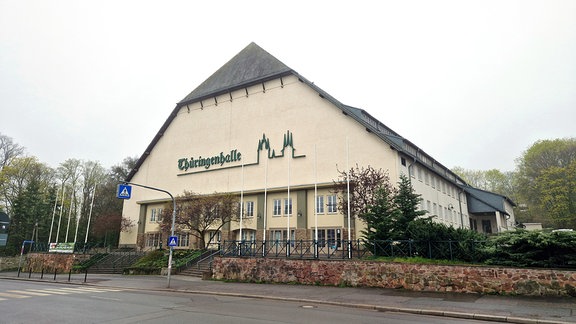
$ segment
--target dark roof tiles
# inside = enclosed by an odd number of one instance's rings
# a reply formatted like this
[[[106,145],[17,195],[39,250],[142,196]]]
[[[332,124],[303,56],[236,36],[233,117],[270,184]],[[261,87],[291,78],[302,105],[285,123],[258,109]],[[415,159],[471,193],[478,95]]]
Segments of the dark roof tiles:
[[[290,68],[253,42],[252,42],[240,52],[225,64],[183,99],[178,103],[181,105],[201,100],[204,98],[211,97],[250,85],[252,83],[261,82],[266,79],[293,72]]]

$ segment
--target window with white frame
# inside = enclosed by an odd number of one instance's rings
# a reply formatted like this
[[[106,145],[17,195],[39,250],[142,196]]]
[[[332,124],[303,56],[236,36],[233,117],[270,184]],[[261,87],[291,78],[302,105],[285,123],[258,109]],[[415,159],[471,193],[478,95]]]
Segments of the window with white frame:
[[[281,201],[280,199],[274,199],[273,204],[273,216],[281,216],[282,212]]]
[[[189,233],[179,233],[178,235],[177,233],[178,239],[178,247],[188,247],[190,244],[190,237]]]
[[[289,215],[292,215],[292,199],[285,198],[284,201],[284,214],[285,216]]]
[[[150,222],[156,222],[157,220],[157,212],[156,208],[152,208],[150,211]]]
[[[221,232],[219,231],[209,231],[208,233],[209,237],[207,242],[206,240],[206,244],[211,244],[209,245],[215,244],[221,241]]]
[[[330,228],[326,229],[322,229],[318,228],[318,247],[324,247],[328,246],[331,250],[341,246],[341,233],[340,229]],[[312,230],[312,235],[314,238],[315,231],[316,230]]]
[[[316,213],[319,214],[323,214],[324,212],[324,196],[317,196],[316,199]]]
[[[252,201],[247,201],[246,204],[246,216],[249,217],[253,217],[254,215],[254,202]]]
[[[331,195],[327,196],[327,212],[330,213],[336,213],[337,211],[337,204],[336,195]]]
[[[146,236],[146,247],[158,247],[160,244],[161,237],[161,233],[147,233]]]
[[[270,236],[273,241],[277,241],[279,242],[288,240],[287,235],[287,230],[285,229],[273,229],[271,230],[270,231]],[[295,232],[292,228],[290,231],[290,240],[293,241],[295,240]]]
[[[254,230],[248,230],[246,229],[242,231],[242,235],[241,240],[247,242],[245,241],[254,242],[256,239],[256,231]]]

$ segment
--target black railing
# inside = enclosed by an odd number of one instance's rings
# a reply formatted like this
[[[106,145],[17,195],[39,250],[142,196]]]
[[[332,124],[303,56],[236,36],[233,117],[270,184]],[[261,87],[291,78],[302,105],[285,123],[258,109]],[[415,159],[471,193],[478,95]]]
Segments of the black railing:
[[[280,240],[270,241],[224,241],[212,244],[211,248],[219,251],[220,256],[235,257],[280,257],[300,259],[340,259],[374,257],[398,257],[402,258],[417,257],[432,259],[472,261],[479,261],[482,257],[480,248],[484,246],[485,242],[475,241],[430,241],[396,240],[369,241],[359,240],[350,241],[346,240],[296,240],[292,241]]]

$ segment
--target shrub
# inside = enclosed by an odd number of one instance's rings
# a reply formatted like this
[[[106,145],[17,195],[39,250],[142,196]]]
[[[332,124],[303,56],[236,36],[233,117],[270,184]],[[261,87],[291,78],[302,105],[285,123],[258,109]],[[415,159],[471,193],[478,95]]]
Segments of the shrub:
[[[484,251],[489,257],[486,263],[488,264],[521,267],[576,267],[576,232],[557,232],[529,231],[522,229],[517,229],[516,231],[504,232],[492,238]]]

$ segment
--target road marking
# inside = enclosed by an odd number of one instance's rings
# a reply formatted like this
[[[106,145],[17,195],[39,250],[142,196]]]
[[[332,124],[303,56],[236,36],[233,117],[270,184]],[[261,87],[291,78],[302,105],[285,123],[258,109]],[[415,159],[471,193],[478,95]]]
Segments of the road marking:
[[[29,291],[32,291],[44,293],[56,294],[65,295],[70,294],[70,292],[66,292],[60,291],[56,289],[45,289],[41,290],[37,289],[29,289]]]
[[[27,298],[31,296],[29,296],[16,294],[10,293],[0,292],[0,296],[2,297],[13,298]]]
[[[50,295],[46,293],[42,293],[29,291],[23,290],[25,291],[9,290],[5,292],[12,293],[23,294],[27,295],[36,296],[47,296]]]
[[[11,299],[16,299],[33,297],[37,296],[40,297],[54,295],[86,294],[113,292],[118,292],[123,291],[122,289],[110,288],[86,287],[78,287],[74,288],[64,287],[62,288],[54,288],[36,289],[14,290],[0,291],[0,301]],[[117,299],[110,299],[113,300],[119,300]]]

